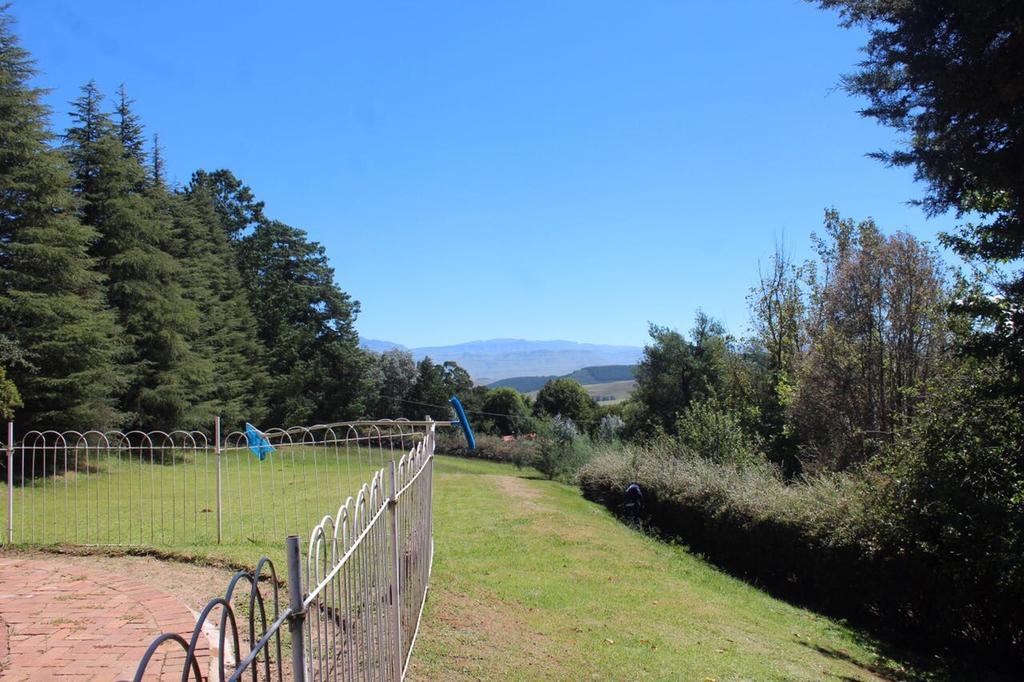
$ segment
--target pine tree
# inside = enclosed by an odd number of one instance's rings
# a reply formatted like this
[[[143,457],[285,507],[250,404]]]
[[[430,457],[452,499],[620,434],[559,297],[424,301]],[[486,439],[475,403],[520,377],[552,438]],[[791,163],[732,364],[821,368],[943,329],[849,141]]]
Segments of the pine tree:
[[[199,312],[199,332],[195,348],[211,366],[211,382],[202,397],[206,402],[205,408],[209,413],[220,415],[225,424],[240,426],[244,421],[260,422],[266,410],[267,374],[264,366],[266,351],[254,328],[252,309],[236,265],[234,252],[217,214],[214,200],[206,187],[199,185],[186,192],[174,196],[173,207],[176,229],[181,246],[180,257],[186,272],[186,296],[193,301]],[[154,177],[159,178],[162,174],[154,172]]]
[[[305,232],[277,221],[264,221],[238,245],[243,280],[250,294],[256,330],[268,350],[271,380],[270,401],[270,422],[275,423],[323,422],[360,416],[366,410],[363,401],[368,391],[367,356],[359,347],[354,321],[360,305],[336,286],[323,246],[308,240]]]
[[[88,250],[96,233],[77,219],[69,171],[62,157],[49,147],[48,110],[40,103],[42,92],[28,84],[35,74],[33,63],[11,29],[11,19],[4,8],[0,13],[0,333],[14,340],[28,360],[8,367],[9,377],[18,388],[25,407],[16,413],[22,429],[102,429],[116,426],[122,418],[115,406],[115,396],[124,384],[117,360],[119,355],[118,328],[114,314],[105,306],[102,279]]]
[[[416,379],[410,394],[410,398],[405,402],[405,416],[412,419],[422,419],[429,415],[435,419],[447,417],[449,411],[446,406],[449,395],[445,383],[444,366],[433,363],[430,357],[424,357],[417,365]]]
[[[165,185],[165,170],[163,156],[163,148],[160,144],[159,135],[154,133],[152,147],[149,180],[151,185]]]
[[[187,192],[202,187],[212,196],[215,208],[222,227],[232,244],[237,246],[244,237],[250,234],[257,226],[267,221],[263,212],[264,202],[256,200],[252,190],[226,168],[210,172],[199,170],[193,174]]]
[[[116,110],[117,116],[117,136],[128,155],[136,161],[140,167],[144,167],[146,163],[146,157],[144,145],[143,127],[138,116],[131,110],[135,100],[129,98],[124,83],[118,88],[118,97]]]
[[[205,192],[235,257],[252,311],[249,332],[254,332],[266,350],[269,408],[267,423],[286,424],[333,420],[362,416],[369,408],[366,402],[371,390],[370,358],[360,349],[354,323],[360,305],[337,287],[322,245],[309,241],[304,231],[266,218],[263,204],[243,182],[226,169],[211,172],[196,171],[186,191],[190,194]]]
[[[101,110],[102,97],[92,81],[82,88],[82,95],[73,102],[73,125],[66,134],[66,152],[74,171],[83,221],[99,234],[92,251],[108,281],[108,298],[118,314],[131,350],[130,382],[125,398],[125,407],[132,412],[135,425],[167,429],[198,425],[192,412],[196,389],[202,385],[204,368],[187,341],[197,333],[198,316],[194,305],[184,297],[182,287],[183,268],[171,254],[177,250],[171,214],[164,204],[165,190],[147,187],[146,176],[131,146],[126,147],[109,115]],[[126,99],[122,101],[122,122],[131,118]],[[123,138],[133,143],[135,132]]]

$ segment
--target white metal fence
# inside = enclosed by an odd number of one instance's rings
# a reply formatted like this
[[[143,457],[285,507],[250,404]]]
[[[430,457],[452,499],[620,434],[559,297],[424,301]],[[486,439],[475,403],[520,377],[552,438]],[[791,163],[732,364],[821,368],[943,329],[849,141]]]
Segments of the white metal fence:
[[[401,679],[406,671],[424,605],[433,556],[431,491],[432,492],[433,431],[401,460],[379,470],[354,499],[349,498],[333,517],[327,515],[312,533],[307,558],[308,595],[304,601],[308,673],[311,680],[360,679],[383,680]]]
[[[345,497],[386,463],[399,458],[424,437],[425,426],[398,419],[266,430],[274,451],[261,460],[254,455],[243,430],[221,436],[218,421],[209,439],[203,432],[80,432],[32,431],[15,442],[12,424],[3,443],[4,458],[4,539],[7,543],[42,544],[65,543],[164,546],[273,543],[290,534],[307,534],[320,520],[323,508]]]
[[[352,424],[349,437],[361,439],[368,432],[381,444],[386,431],[411,444],[406,453],[373,470],[354,497],[347,497],[333,515],[324,515],[311,531],[302,566],[299,536],[289,535],[287,545],[289,601],[285,607],[279,603],[274,563],[264,557],[252,572],[239,572],[231,581],[224,598],[213,599],[201,613],[190,640],[171,632],[156,638],[139,665],[135,679],[142,680],[150,667],[157,668],[163,663],[161,656],[185,650],[180,680],[197,679],[206,672],[196,652],[208,621],[217,628],[219,659],[208,663],[213,679],[257,679],[401,681],[407,671],[426,599],[433,558],[432,515],[432,478],[436,423],[422,422]],[[248,585],[247,636],[238,634],[245,621],[236,617],[236,585]],[[282,665],[282,650],[291,649],[291,666]],[[270,578],[274,596],[269,597],[260,580]],[[281,646],[286,625],[288,646]]]

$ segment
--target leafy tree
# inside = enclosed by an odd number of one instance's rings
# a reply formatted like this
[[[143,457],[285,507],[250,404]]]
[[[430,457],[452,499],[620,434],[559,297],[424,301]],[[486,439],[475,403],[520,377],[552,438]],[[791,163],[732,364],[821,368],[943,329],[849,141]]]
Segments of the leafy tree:
[[[483,406],[492,390],[485,385],[473,385],[467,389],[463,389],[455,392],[467,413],[475,412],[479,412],[483,410]],[[480,420],[474,415],[470,415],[472,423],[476,423]],[[476,418],[477,422],[472,421]]]
[[[595,432],[595,439],[600,442],[609,443],[616,441],[619,437],[625,426],[625,422],[618,414],[608,413],[602,417]]]
[[[370,415],[379,418],[392,418],[402,415],[405,410],[404,401],[410,397],[417,378],[417,367],[411,354],[398,348],[394,348],[374,357],[374,401],[369,411]]]
[[[449,398],[453,396],[463,396],[470,391],[473,385],[472,379],[468,371],[461,367],[455,361],[445,361],[442,366],[442,374],[444,386]]]
[[[869,105],[860,113],[900,132],[904,141],[896,150],[873,154],[890,165],[914,167],[916,178],[926,184],[927,193],[919,202],[930,216],[954,210],[959,218],[968,218],[957,234],[945,236],[945,242],[965,257],[1001,266],[993,270],[993,284],[1000,296],[976,296],[963,302],[963,308],[981,323],[968,348],[984,356],[997,357],[1006,363],[1005,387],[1019,398],[1024,388],[1024,269],[1019,268],[1024,252],[1024,109],[1020,104],[1024,81],[1024,3],[1002,0],[906,2],[902,0],[819,0],[820,6],[838,9],[844,26],[864,26],[871,34],[859,70],[842,79],[848,91],[868,98]]]
[[[133,414],[133,423],[143,427],[171,429],[194,425],[196,415],[190,412],[203,372],[200,359],[193,352],[187,340],[197,332],[198,318],[195,306],[182,295],[183,268],[171,254],[177,250],[172,220],[146,185],[145,172],[131,152],[123,145],[110,116],[101,110],[101,96],[94,82],[84,85],[80,97],[74,101],[71,116],[74,125],[67,131],[65,150],[74,171],[76,193],[80,201],[82,221],[98,233],[91,250],[107,280],[108,299],[117,312],[131,351],[125,407]]]
[[[630,428],[634,433],[649,434],[659,429],[667,433],[675,433],[677,416],[694,400],[703,400],[723,393],[730,359],[729,340],[722,325],[699,311],[689,341],[677,331],[651,324],[649,332],[653,342],[644,348],[644,356],[636,368],[637,385],[632,398],[642,409],[631,414],[634,419],[639,418],[643,423],[633,423]]]
[[[369,389],[366,354],[359,348],[354,322],[360,305],[335,284],[333,270],[321,245],[308,239],[305,231],[272,220],[262,222],[238,244],[242,279],[248,291],[253,311],[254,330],[268,350],[268,368],[271,379],[269,420],[274,423],[326,422],[357,417],[365,412],[364,399]]]
[[[6,378],[6,371],[4,367],[0,366],[0,418],[7,420],[13,419],[15,409],[23,405],[17,388],[14,383]]]
[[[935,252],[909,235],[899,233],[887,237],[869,220],[856,224],[830,209],[825,216],[826,239],[815,239],[820,263],[808,268],[811,297],[806,325],[808,349],[789,410],[789,417],[807,457],[828,468],[843,468],[869,457],[890,439],[898,422],[912,418],[924,384],[937,370],[946,355],[948,327],[945,314],[947,297],[942,270]]]
[[[547,382],[538,393],[533,409],[534,415],[551,417],[560,416],[573,422],[576,426],[586,429],[592,424],[598,408],[596,401],[590,396],[579,382],[573,379],[563,377],[554,379]]]
[[[488,413],[482,416],[483,426],[482,430],[494,432],[500,435],[515,435],[531,429],[530,411],[521,393],[509,387],[500,387],[489,391],[481,407],[481,412]]]
[[[425,357],[417,365],[416,379],[405,408],[406,417],[417,419],[421,419],[428,415],[435,420],[449,419],[453,413],[449,405],[449,397],[469,394],[472,387],[472,381],[468,372],[453,361],[446,361],[441,364],[435,364],[429,357]]]
[[[417,376],[409,400],[406,404],[406,416],[412,419],[422,419],[428,415],[435,419],[444,419],[449,417],[451,410],[447,407],[450,396],[444,377],[444,366],[435,364],[429,356],[423,358],[417,365]]]
[[[761,370],[754,372],[752,403],[757,406],[758,413],[754,430],[762,436],[772,459],[781,464],[788,474],[796,473],[800,462],[793,456],[795,448],[790,430],[786,428],[786,411],[792,395],[805,343],[805,297],[802,283],[803,269],[794,265],[781,245],[776,248],[766,269],[758,268],[758,282],[747,297],[754,335],[752,346],[747,351],[747,367],[757,366]]]
[[[692,402],[679,416],[676,427],[679,442],[693,454],[712,461],[742,464],[755,461],[758,450],[758,443],[747,432],[738,416],[715,399]]]
[[[23,429],[110,428],[122,422],[114,400],[123,385],[117,362],[121,352],[117,322],[104,301],[103,281],[88,250],[97,233],[77,219],[68,166],[49,146],[51,136],[47,129],[48,110],[41,102],[42,91],[28,85],[35,74],[33,63],[11,30],[11,18],[6,8],[0,11],[0,333],[17,343],[28,362],[14,362],[6,367],[9,377],[3,380],[5,411],[19,403],[11,381],[19,388],[24,408],[16,413]]]
[[[991,362],[971,360],[948,365],[940,375],[934,376],[912,422],[900,428],[894,447],[887,448],[876,465],[883,475],[875,478],[880,485],[866,504],[874,516],[875,542],[882,556],[896,557],[909,566],[919,566],[922,592],[942,597],[918,598],[922,603],[919,616],[932,631],[957,634],[1005,651],[1021,654],[1024,613],[1020,608],[1024,593],[1024,460],[1018,445],[1024,438],[1024,422],[1019,417],[1020,404],[1003,390],[1003,376]],[[942,602],[942,607],[930,610],[930,604]]]

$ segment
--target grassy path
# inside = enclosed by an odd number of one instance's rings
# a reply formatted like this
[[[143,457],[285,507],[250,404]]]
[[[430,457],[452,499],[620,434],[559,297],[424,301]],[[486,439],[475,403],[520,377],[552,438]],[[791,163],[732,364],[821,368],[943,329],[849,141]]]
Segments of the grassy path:
[[[440,457],[435,470],[435,564],[427,610],[414,654],[412,679],[596,679],[753,680],[869,680],[901,678],[908,672],[878,654],[871,643],[839,623],[777,600],[708,566],[683,550],[653,540],[620,524],[606,510],[583,499],[575,488],[536,479],[507,465]]]

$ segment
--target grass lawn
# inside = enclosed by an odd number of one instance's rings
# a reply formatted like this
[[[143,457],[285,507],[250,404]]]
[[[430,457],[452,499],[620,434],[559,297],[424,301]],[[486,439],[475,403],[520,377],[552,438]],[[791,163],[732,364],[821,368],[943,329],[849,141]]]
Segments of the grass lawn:
[[[435,563],[425,618],[414,655],[412,679],[605,679],[738,680],[904,679],[917,676],[901,664],[882,655],[874,642],[840,623],[780,601],[717,570],[682,549],[658,542],[621,524],[604,509],[583,499],[576,488],[542,480],[508,465],[440,457],[435,464]]]
[[[117,545],[134,549],[155,548],[168,553],[221,560],[235,565],[250,566],[264,553],[272,557],[279,570],[283,570],[284,538],[294,532],[305,539],[325,514],[333,515],[349,495],[355,496],[363,482],[368,482],[377,469],[387,464],[382,453],[327,448],[283,447],[262,462],[245,450],[224,453],[222,463],[223,543],[216,544],[216,460],[213,452],[176,452],[173,463],[153,464],[133,458],[106,457],[79,462],[78,470],[14,486],[15,543],[41,544]],[[3,503],[0,516],[6,529],[7,506]],[[0,483],[0,496],[6,501],[7,486]]]
[[[921,673],[883,654],[877,643],[838,622],[782,602],[715,569],[682,548],[664,544],[625,526],[600,506],[584,500],[576,488],[539,479],[531,472],[492,462],[438,456],[435,463],[435,561],[425,618],[413,653],[412,680],[491,679],[851,680],[918,679]],[[237,460],[225,481],[225,496],[235,500],[224,522],[233,529],[224,544],[216,545],[207,530],[187,542],[172,529],[204,528],[206,514],[195,510],[210,494],[209,478],[186,465],[158,470],[153,496],[133,492],[133,506],[113,506],[116,527],[142,529],[129,550],[161,553],[199,561],[251,567],[261,555],[271,556],[283,576],[285,527],[300,525],[304,534],[324,514],[333,514],[348,491],[378,465],[377,461],[340,461],[332,467],[300,456],[300,464],[264,466],[259,507],[250,512],[248,473],[257,461]],[[98,499],[103,514],[106,490],[127,494],[140,486],[138,467],[114,465],[104,473],[78,474],[78,501],[64,490],[62,478],[16,490],[24,510],[48,504],[48,522],[36,519],[35,532],[46,540],[61,535],[65,511],[86,536]],[[265,535],[253,524],[259,513],[271,519]],[[149,530],[164,542],[146,540],[144,531]],[[271,503],[271,489],[280,497]]]

